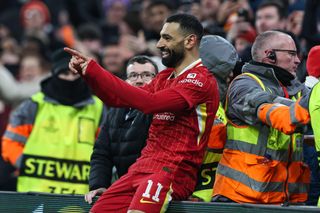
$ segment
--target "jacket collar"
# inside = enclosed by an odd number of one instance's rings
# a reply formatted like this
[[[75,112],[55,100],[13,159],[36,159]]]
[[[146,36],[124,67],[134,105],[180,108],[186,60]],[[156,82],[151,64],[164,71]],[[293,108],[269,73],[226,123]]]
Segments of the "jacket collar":
[[[253,61],[249,61],[251,62],[245,64],[242,69],[242,72],[249,72],[254,74],[258,76],[261,76],[267,79],[272,83],[276,84],[280,86],[280,82],[276,76],[275,73],[275,69],[281,69],[281,68],[271,65],[257,62]],[[290,82],[291,85],[287,86],[286,87],[288,91],[289,96],[293,96],[297,94],[297,93],[305,88],[304,84],[301,83],[297,78],[293,76],[292,80]]]

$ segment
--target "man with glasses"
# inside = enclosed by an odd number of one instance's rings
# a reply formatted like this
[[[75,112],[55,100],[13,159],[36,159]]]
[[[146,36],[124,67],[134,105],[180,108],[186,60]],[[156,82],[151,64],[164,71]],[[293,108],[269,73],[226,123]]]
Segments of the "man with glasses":
[[[306,202],[310,175],[309,169],[303,162],[303,139],[302,134],[305,126],[309,119],[308,108],[305,100],[309,90],[295,78],[295,74],[300,61],[297,56],[295,43],[289,35],[278,31],[266,31],[256,38],[251,51],[253,60],[242,67],[243,74],[236,77],[229,87],[227,98],[226,114],[228,119],[227,130],[227,139],[222,158],[218,166],[214,188],[214,196],[212,201],[219,202],[260,203],[262,204],[301,203]]]
[[[103,125],[95,144],[91,157],[90,166],[91,166],[89,180],[90,192],[85,195],[85,199],[90,205],[95,196],[100,195],[111,185],[113,173],[112,172],[114,166],[119,177],[127,173],[128,169],[136,160],[140,156],[142,148],[144,147],[148,134],[149,127],[152,119],[152,115],[147,115],[135,109],[127,108],[108,108],[106,118],[103,123]],[[126,68],[127,82],[131,85],[139,87],[148,83],[155,77],[158,72],[157,66],[148,56],[138,55],[129,60]]]

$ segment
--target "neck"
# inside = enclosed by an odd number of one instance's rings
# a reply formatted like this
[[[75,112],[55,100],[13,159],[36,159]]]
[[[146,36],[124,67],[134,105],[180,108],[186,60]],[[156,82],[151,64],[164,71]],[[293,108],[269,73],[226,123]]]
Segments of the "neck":
[[[178,64],[175,68],[175,76],[179,75],[186,67],[198,59],[199,59],[199,53],[194,53],[192,54],[186,54],[184,60],[182,60],[180,64]]]

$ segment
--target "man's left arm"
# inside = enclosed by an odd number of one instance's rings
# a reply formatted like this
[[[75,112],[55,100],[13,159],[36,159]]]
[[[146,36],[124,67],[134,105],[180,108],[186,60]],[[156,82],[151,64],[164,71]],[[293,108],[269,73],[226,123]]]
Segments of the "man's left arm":
[[[308,105],[309,93],[297,100],[299,101],[293,102],[289,107],[283,104],[275,103],[265,103],[260,106],[257,111],[257,115],[260,120],[264,123],[286,134],[291,134],[297,131],[306,126],[306,124],[310,121],[310,117],[308,109]]]

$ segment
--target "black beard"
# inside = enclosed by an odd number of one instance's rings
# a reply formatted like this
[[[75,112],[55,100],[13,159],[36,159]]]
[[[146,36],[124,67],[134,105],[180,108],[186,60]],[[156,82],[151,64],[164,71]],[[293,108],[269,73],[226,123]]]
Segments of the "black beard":
[[[170,52],[169,56],[165,58],[162,58],[162,63],[167,67],[173,68],[177,66],[177,64],[181,62],[184,57],[185,56],[184,51],[182,48],[180,49],[180,48],[176,50],[178,51],[173,50],[169,50]]]

